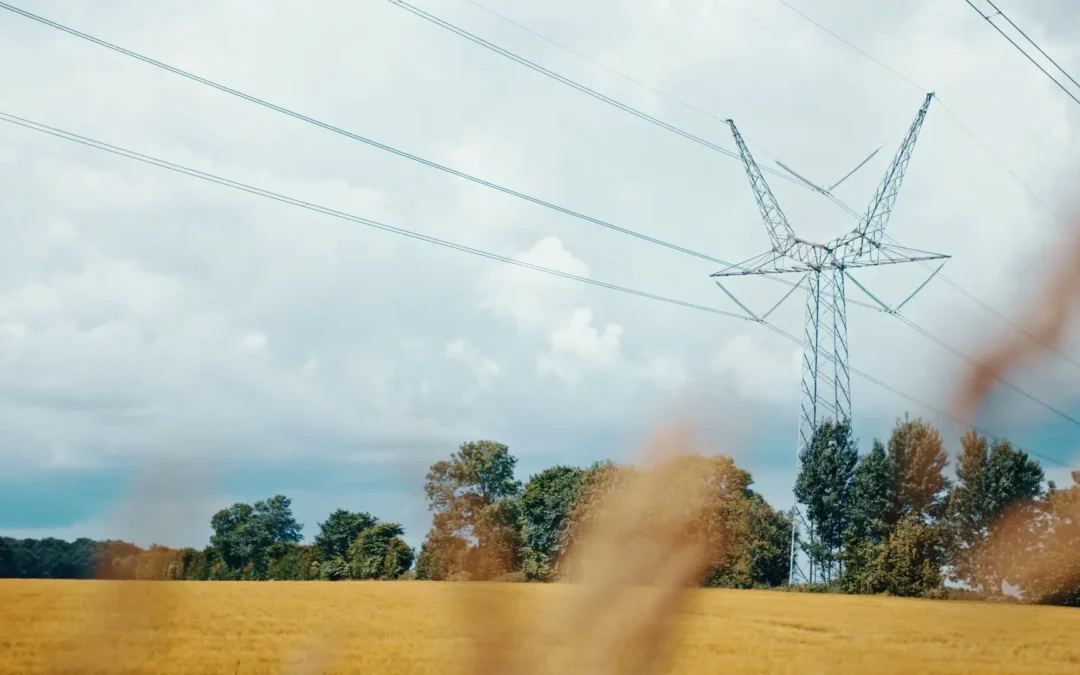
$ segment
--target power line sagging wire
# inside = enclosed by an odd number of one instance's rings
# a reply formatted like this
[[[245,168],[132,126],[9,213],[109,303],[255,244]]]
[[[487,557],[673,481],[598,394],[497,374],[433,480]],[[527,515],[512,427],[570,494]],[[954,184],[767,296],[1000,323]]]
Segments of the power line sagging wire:
[[[1059,71],[1066,76],[1073,85],[1080,87],[1080,83],[1054,59],[1041,48],[1041,46],[1030,37],[1007,15],[991,0],[985,0],[996,12],[995,16],[1000,16],[1022,36],[1031,44]],[[992,20],[993,16],[987,19]]]
[[[388,0],[393,4],[482,47],[596,99],[677,135],[736,160],[742,161],[738,153],[655,117],[544,67],[495,44],[402,0]],[[783,172],[763,166],[761,171],[808,189],[805,184]]]
[[[636,78],[593,59],[584,54],[548,37],[473,0],[463,0],[489,14],[576,56],[689,108],[715,119],[720,120],[715,115],[644,83]],[[926,90],[917,83],[827,27],[785,0],[776,0],[782,5],[856,52],[920,91]],[[535,65],[520,58],[401,0],[389,0],[416,14],[483,46],[496,49],[498,53],[531,67]],[[946,275],[939,273],[937,277],[963,296],[1033,339],[1037,338],[1016,321],[966,289]],[[1046,210],[1056,217],[1055,213],[1006,165],[964,124],[960,118],[937,97],[942,106],[957,123],[982,146],[985,151]],[[970,363],[971,359],[904,317],[904,322],[928,338]],[[1047,403],[1039,401],[1026,391],[1018,390],[1022,395],[1037,402],[1041,406],[1073,422],[1075,418]],[[1042,346],[1080,369],[1080,361],[1069,356],[1056,347],[1043,341],[1038,341]],[[850,304],[877,309],[870,304],[849,299]],[[1015,388],[1013,384],[1005,382],[1006,387]],[[843,208],[847,208],[845,204],[837,202]]]
[[[939,105],[988,156],[1049,215],[1061,226],[1065,226],[1065,220],[1054,210],[1010,167],[953,111],[939,93],[935,97]],[[1008,324],[1036,343],[1075,367],[1080,368],[1080,360],[1065,353],[1059,346],[1052,344],[1036,335],[1018,321],[994,307],[944,274],[937,274],[936,278],[947,285],[997,318]],[[776,1],[863,57],[920,91],[925,90],[922,86],[853,43],[785,0]],[[886,235],[886,239],[895,244],[896,242]],[[1005,16],[1006,21],[1015,26],[1009,18]],[[1071,81],[1071,76],[1065,73]],[[924,263],[924,267],[931,268]]]
[[[1059,88],[1076,103],[1080,106],[1080,99],[1055,77],[994,22],[991,15],[987,15],[970,0],[963,0],[1015,48]],[[1021,31],[1020,32],[1046,57],[1042,49]],[[988,3],[996,10],[997,14],[1005,15],[992,3]],[[1050,61],[1061,70],[1060,66],[1047,56]],[[1012,21],[1006,17],[1007,21],[1015,27]],[[1071,81],[1072,77],[1065,73]]]
[[[806,342],[763,319],[755,319],[742,315],[565,272],[545,267],[401,228],[326,207],[244,183],[110,144],[0,111],[0,120],[17,126],[115,155],[300,208],[345,220],[369,227],[495,261],[663,303],[761,325],[805,349],[809,346]],[[957,417],[898,389],[860,370],[849,368],[852,373],[906,400],[958,423],[963,423]],[[1066,464],[1056,459],[1027,450],[1025,451],[1067,468]],[[979,433],[992,438],[1000,438],[994,434],[975,428]]]
[[[740,314],[666,297],[533,264],[514,258],[497,254],[339,211],[195,169],[116,146],[0,111],[0,120],[19,126],[127,158],[283,203],[354,222],[362,225],[493,260],[576,281],[675,305],[750,322],[754,320]]]
[[[972,429],[983,436],[995,441],[1006,440],[1005,437],[993,433],[974,425],[955,414],[926,402],[895,387],[859,369],[849,365],[848,370],[853,374],[899,397],[938,415],[943,419],[948,420],[961,426]],[[1024,447],[1013,445],[1021,450],[1063,468],[1071,468],[1066,462],[1051,456]],[[789,340],[806,347],[806,343],[795,336],[767,322],[761,322],[763,326]],[[831,362],[835,362],[835,357],[825,352],[819,353]]]
[[[594,59],[587,55],[547,36],[474,0],[462,0],[468,4],[551,45],[647,90],[657,95],[718,122],[725,123],[724,118],[689,102],[679,97],[648,84],[633,76]]]
[[[454,33],[490,50],[626,111],[668,128],[667,124],[648,116],[536,64],[402,0],[389,1],[438,26]],[[867,58],[901,78],[914,87],[921,89],[914,81],[904,76],[783,0],[778,0],[782,4]],[[1042,408],[1080,428],[1080,419],[1043,400],[1013,383],[995,375],[1003,385],[1020,394]],[[959,358],[970,364],[974,363],[973,358],[961,352],[912,321],[896,312],[890,312],[905,324],[920,334],[946,349]],[[596,62],[520,24],[484,8],[472,0],[465,0],[475,6],[479,6],[494,15],[592,62]],[[965,291],[955,281],[947,280],[949,284],[969,297],[975,298],[974,294]],[[1018,329],[1024,330],[1018,323],[1012,322]]]
[[[713,263],[721,267],[742,268],[719,258],[642,233],[606,221],[441,164],[300,113],[152,58],[11,5],[0,0],[0,9],[4,9],[39,23],[203,85],[342,136],[473,183],[595,225]],[[777,282],[792,288],[795,284],[785,279],[775,278]],[[878,309],[868,303],[852,302],[865,308]],[[803,184],[790,178],[798,185]]]

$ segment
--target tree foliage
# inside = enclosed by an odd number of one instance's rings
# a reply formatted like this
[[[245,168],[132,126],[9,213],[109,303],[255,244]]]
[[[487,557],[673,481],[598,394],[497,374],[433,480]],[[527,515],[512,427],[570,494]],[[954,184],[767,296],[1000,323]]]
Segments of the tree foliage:
[[[237,503],[212,514],[210,544],[204,548],[140,547],[120,541],[0,538],[0,577],[195,580],[383,580],[405,578],[436,580],[494,579],[548,581],[575,578],[572,553],[618,495],[646,470],[606,461],[584,468],[556,466],[532,474],[524,488],[515,478],[516,460],[504,444],[474,440],[429,468],[424,487],[433,522],[418,553],[407,544],[403,527],[360,511],[336,510],[329,514],[310,543],[304,542],[289,499],[281,494],[255,503]],[[924,421],[905,418],[896,423],[886,444],[875,440],[868,452],[859,457],[848,425],[823,422],[804,451],[795,491],[820,545],[809,553],[844,592],[939,597],[946,574],[985,595],[1000,594],[1004,581],[1019,589],[1026,601],[1080,606],[1080,471],[1066,490],[1046,485],[1037,461],[1005,440],[990,441],[972,432],[962,437],[954,482],[946,478],[947,454],[940,433]],[[729,457],[688,455],[660,466],[668,480],[659,487],[674,500],[691,489],[707,488],[707,506],[679,537],[701,537],[711,557],[703,585],[742,588],[785,585],[790,571],[791,520],[754,491],[752,476]],[[629,533],[644,555],[664,555],[656,543],[671,539],[662,521],[646,514],[636,519]]]
[[[425,492],[429,507],[433,512],[433,525],[425,540],[422,552],[425,578],[441,579],[467,576],[471,579],[492,579],[519,569],[520,547],[517,498],[521,490],[521,483],[514,478],[516,459],[505,445],[493,441],[484,440],[464,443],[448,460],[434,463],[426,475]]]
[[[800,471],[796,479],[795,498],[804,506],[815,544],[808,550],[812,563],[825,570],[830,577],[842,543],[851,510],[851,484],[858,461],[858,453],[851,435],[850,423],[846,420],[838,422],[826,418],[814,431],[810,441],[800,452]]]
[[[1043,488],[1044,474],[1039,464],[1022,451],[1016,450],[1007,439],[997,440],[991,448],[988,440],[970,430],[962,439],[957,469],[957,482],[951,491],[948,504],[949,550],[953,577],[984,593],[997,594],[1002,592],[1001,583],[1010,564],[1001,554],[989,555],[991,548],[1002,552],[1008,545],[1006,538],[1015,538],[1014,527],[1008,526],[1019,518],[1035,519],[1038,508],[1036,501],[1046,495]],[[1021,553],[1017,541],[1016,552]],[[1001,518],[1008,512],[1009,519]]]
[[[942,565],[945,559],[940,525],[927,523],[916,514],[907,514],[889,531],[885,539],[877,541],[866,538],[854,538],[849,530],[845,555],[847,564],[840,580],[841,587],[848,593],[871,594],[885,593],[893,595],[913,597],[924,596],[940,588],[942,584]]]
[[[519,501],[520,514],[519,519],[522,546],[523,572],[529,580],[547,581],[553,577],[562,553],[566,528],[571,511],[582,490],[586,475],[585,471],[579,468],[555,465],[531,477],[525,486]]]
[[[949,482],[944,473],[949,460],[939,431],[920,419],[906,419],[897,422],[888,441],[888,453],[894,477],[893,507],[890,514],[890,523],[897,524],[906,514],[935,519],[942,514],[947,498]]]
[[[352,512],[342,509],[336,509],[326,520],[318,525],[320,529],[314,540],[314,544],[319,548],[324,558],[328,560],[339,557],[344,558],[354,539],[363,531],[374,526],[378,520],[366,512]]]

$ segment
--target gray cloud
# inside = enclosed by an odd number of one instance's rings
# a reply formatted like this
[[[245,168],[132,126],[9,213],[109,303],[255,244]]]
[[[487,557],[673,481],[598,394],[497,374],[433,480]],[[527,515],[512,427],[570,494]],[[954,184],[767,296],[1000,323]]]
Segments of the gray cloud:
[[[191,180],[4,125],[0,130],[0,178],[8,188],[0,209],[5,238],[0,257],[0,419],[17,444],[3,451],[29,464],[91,463],[170,452],[276,458],[348,457],[377,465],[419,466],[473,436],[509,438],[525,457],[586,457],[630,442],[670,413],[698,418],[718,445],[750,454],[757,424],[795,429],[794,347],[752,326],[509,268]],[[735,261],[764,250],[767,241],[739,163],[648,125],[457,38],[385,2],[333,4],[298,13],[292,4],[240,2],[124,4],[98,9],[27,2],[28,9],[384,142],[633,229]],[[715,266],[515,200],[215,92],[12,16],[0,16],[0,60],[9,65],[0,109],[339,209],[512,256],[547,249],[546,261],[600,279],[732,310],[707,278]],[[822,180],[838,177],[884,142],[880,155],[841,190],[842,198],[862,210],[923,96],[772,2],[490,4],[491,6],[739,124],[762,164],[779,158]],[[1057,208],[1064,172],[1075,171],[1077,114],[963,7],[848,2],[805,9],[930,88]],[[946,271],[966,288],[1008,307],[1035,281],[1019,276],[1053,238],[1056,226],[935,102],[889,231],[903,243],[955,254]],[[852,364],[933,403],[947,403],[959,362],[893,320],[851,308]],[[456,0],[439,0],[423,7],[634,105],[730,147],[727,128],[545,44]],[[965,350],[995,324],[946,286],[936,285],[910,307],[911,318]],[[799,231],[824,240],[853,226],[839,210],[778,183],[774,188]],[[914,406],[856,379],[856,412],[865,429]],[[901,300],[926,271],[892,270],[865,276],[881,296]],[[1061,399],[1076,396],[1076,378],[1058,368],[1028,383]],[[786,289],[748,279],[736,289],[758,308],[775,302]],[[794,297],[776,318],[789,331],[801,332],[801,302]],[[1065,48],[1068,37],[1048,35],[1049,45]]]

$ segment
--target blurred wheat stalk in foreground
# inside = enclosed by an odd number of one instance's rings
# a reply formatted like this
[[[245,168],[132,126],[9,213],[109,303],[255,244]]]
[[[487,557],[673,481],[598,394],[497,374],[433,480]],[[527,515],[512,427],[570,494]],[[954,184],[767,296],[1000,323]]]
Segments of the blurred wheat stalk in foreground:
[[[688,427],[674,427],[655,436],[642,457],[646,466],[625,476],[599,499],[579,543],[570,552],[566,567],[575,571],[563,603],[530,609],[528,621],[519,620],[487,589],[463,584],[461,601],[468,624],[474,632],[476,656],[472,672],[476,675],[641,675],[663,671],[670,655],[673,622],[688,589],[699,584],[708,564],[707,536],[700,526],[717,487],[703,468]]]

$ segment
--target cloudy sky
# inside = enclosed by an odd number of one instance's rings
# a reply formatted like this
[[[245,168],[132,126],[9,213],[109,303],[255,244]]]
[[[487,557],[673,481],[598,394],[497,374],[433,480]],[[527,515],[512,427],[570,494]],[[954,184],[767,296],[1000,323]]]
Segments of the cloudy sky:
[[[421,489],[425,467],[467,439],[490,438],[510,444],[523,478],[550,464],[631,458],[650,430],[674,418],[691,419],[709,448],[737,456],[773,503],[788,505],[793,472],[800,348],[757,326],[494,262],[195,180],[3,123],[0,127],[0,430],[0,532],[13,536],[124,537],[142,543],[203,544],[211,511],[231,502],[287,493],[309,537],[332,508],[362,509],[404,523],[414,544],[429,526]],[[1047,212],[1072,213],[1080,165],[1080,110],[960,0],[889,3],[846,0],[789,1],[915,82],[915,87],[869,61],[774,0],[476,1],[645,84],[636,84],[494,17],[467,0],[417,0],[417,6],[568,77],[725,147],[735,148],[722,118],[734,118],[761,165],[782,161],[816,181],[833,183],[878,146],[883,151],[836,192],[862,211],[928,90],[937,91],[888,232],[905,245],[952,254],[947,278],[1012,315],[1027,307],[1063,225]],[[388,145],[635,231],[726,260],[739,261],[766,250],[768,242],[740,163],[644,122],[464,40],[386,1],[296,3],[237,0],[84,3],[18,0],[27,10]],[[726,310],[737,308],[709,282],[717,266],[479,186],[197,84],[7,12],[0,12],[0,110],[331,208],[569,273]],[[849,312],[852,366],[930,404],[947,407],[963,362],[894,319],[853,305]],[[914,322],[968,353],[1009,328],[943,282],[933,282],[904,311]],[[1018,395],[1000,395],[982,423],[1066,464],[1080,464],[1080,430]],[[1080,8],[1065,0],[1002,0],[999,4],[1063,64],[1080,73]],[[855,429],[865,447],[906,411],[941,425],[953,450],[958,431],[935,414],[857,377],[853,382]],[[829,202],[776,179],[773,188],[799,235],[824,241],[852,228],[852,220]],[[1015,381],[1065,411],[1076,411],[1080,367],[1054,357]],[[922,281],[926,269],[871,270],[859,276],[878,296],[896,303]],[[767,308],[787,290],[764,279],[739,279],[730,286],[755,309]],[[802,298],[793,296],[774,316],[781,328],[801,332]],[[1027,192],[982,146],[983,143],[1034,192]],[[1075,333],[1063,350],[1080,354]]]

